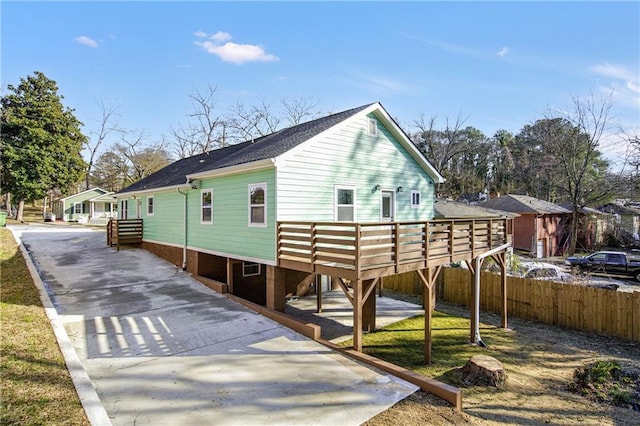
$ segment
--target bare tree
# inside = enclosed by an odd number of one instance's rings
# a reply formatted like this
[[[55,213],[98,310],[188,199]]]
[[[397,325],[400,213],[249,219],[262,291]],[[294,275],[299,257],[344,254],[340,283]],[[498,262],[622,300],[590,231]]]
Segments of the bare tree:
[[[231,137],[237,142],[247,141],[273,133],[278,130],[282,119],[272,106],[272,104],[261,98],[258,104],[247,106],[239,102],[232,106],[227,120],[229,124],[231,132]]]
[[[101,111],[101,115],[100,119],[96,120],[98,124],[97,130],[90,132],[90,136],[86,142],[86,147],[89,151],[89,157],[85,174],[85,189],[89,189],[90,185],[90,178],[93,166],[99,149],[109,134],[119,130],[117,120],[119,114],[117,113],[118,107],[111,104],[107,104],[102,100],[98,102]]]
[[[611,129],[609,118],[611,108],[613,104],[610,95],[599,97],[592,95],[590,97],[573,99],[573,111],[561,119],[548,120],[550,125],[547,129],[548,142],[546,146],[555,159],[555,163],[561,172],[556,177],[555,185],[566,197],[572,203],[572,216],[568,251],[571,256],[576,251],[578,224],[578,213],[585,205],[601,203],[611,196],[611,189],[606,178],[608,163],[602,157],[601,150],[603,146],[604,138]]]
[[[171,162],[170,155],[162,144],[150,145],[146,144],[144,132],[130,133],[121,134],[121,142],[115,145],[115,150],[125,161],[127,165],[126,177],[129,183],[133,183],[146,177],[164,167]]]
[[[191,101],[191,110],[187,116],[187,123],[169,129],[173,141],[170,145],[178,158],[183,158],[221,148],[228,145],[227,136],[227,124],[223,118],[217,114],[216,102],[217,87],[208,86],[205,92],[197,91],[188,95]]]
[[[281,99],[281,104],[284,118],[288,126],[298,125],[306,121],[316,118],[319,114],[317,110],[318,101],[310,98],[304,98],[285,98]]]

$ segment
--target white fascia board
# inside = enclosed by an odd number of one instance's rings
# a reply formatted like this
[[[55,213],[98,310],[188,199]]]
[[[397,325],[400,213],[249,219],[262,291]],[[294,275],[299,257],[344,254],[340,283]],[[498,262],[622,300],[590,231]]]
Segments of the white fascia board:
[[[192,179],[202,179],[222,176],[247,172],[270,168],[275,166],[275,159],[271,158],[265,159],[228,167],[200,172],[186,175],[187,182]]]
[[[149,194],[153,194],[157,193],[173,191],[177,189],[191,189],[189,184],[185,183],[185,184],[176,185],[164,187],[135,191],[114,194],[114,197],[118,199],[126,198],[130,198],[134,196]]]

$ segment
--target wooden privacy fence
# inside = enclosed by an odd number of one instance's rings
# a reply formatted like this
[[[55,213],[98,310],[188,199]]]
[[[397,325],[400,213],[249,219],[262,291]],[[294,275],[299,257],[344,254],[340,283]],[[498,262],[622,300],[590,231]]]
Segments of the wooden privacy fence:
[[[111,247],[116,246],[118,251],[121,244],[138,244],[142,243],[143,231],[143,219],[111,219],[107,224],[106,230],[107,234],[107,245]]]
[[[480,220],[437,220],[425,222],[361,223],[278,222],[278,256],[279,266],[291,269],[352,279],[366,279],[390,275],[473,258],[482,253],[507,242],[507,219],[496,218]]]
[[[594,287],[512,277],[508,277],[508,312],[510,316],[597,333],[640,342],[640,292],[623,292]],[[468,306],[471,299],[471,272],[462,268],[443,268],[440,274],[438,285],[438,294],[441,300]],[[482,271],[481,276],[481,284],[480,301],[482,310],[498,313],[501,311],[501,284],[499,275]],[[421,294],[421,290],[413,273],[384,278],[384,287],[408,293]]]

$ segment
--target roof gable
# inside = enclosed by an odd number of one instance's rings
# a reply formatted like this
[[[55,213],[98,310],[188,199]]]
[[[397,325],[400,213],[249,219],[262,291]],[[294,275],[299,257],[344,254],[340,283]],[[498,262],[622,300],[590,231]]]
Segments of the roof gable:
[[[571,213],[571,211],[560,206],[540,199],[524,195],[509,194],[489,200],[481,204],[481,206],[490,208],[524,214],[528,213],[541,214],[562,214]]]
[[[95,187],[80,192],[75,194],[70,195],[62,198],[60,198],[56,201],[65,201],[69,199],[74,198],[85,195],[89,196],[87,199],[106,194],[109,192],[99,187]],[[92,195],[88,193],[93,193],[96,195]]]

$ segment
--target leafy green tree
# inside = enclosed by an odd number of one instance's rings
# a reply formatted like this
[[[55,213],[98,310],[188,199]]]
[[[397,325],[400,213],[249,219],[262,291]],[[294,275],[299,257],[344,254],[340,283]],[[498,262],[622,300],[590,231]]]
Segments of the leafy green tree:
[[[58,189],[64,193],[82,178],[86,165],[81,155],[81,151],[86,140],[80,129],[82,123],[74,116],[73,111],[62,104],[63,97],[59,95],[56,82],[48,78],[41,72],[36,71],[33,75],[21,80],[18,86],[8,85],[8,94],[2,97],[0,103],[0,130],[2,174],[2,184],[4,191],[9,192],[18,203],[18,212],[15,219],[21,220],[25,201],[32,201],[45,197],[48,191]]]
[[[100,155],[97,159],[93,167],[89,181],[91,185],[99,187],[108,191],[118,192],[122,189],[127,181],[127,177],[128,167],[124,158],[111,150]]]

